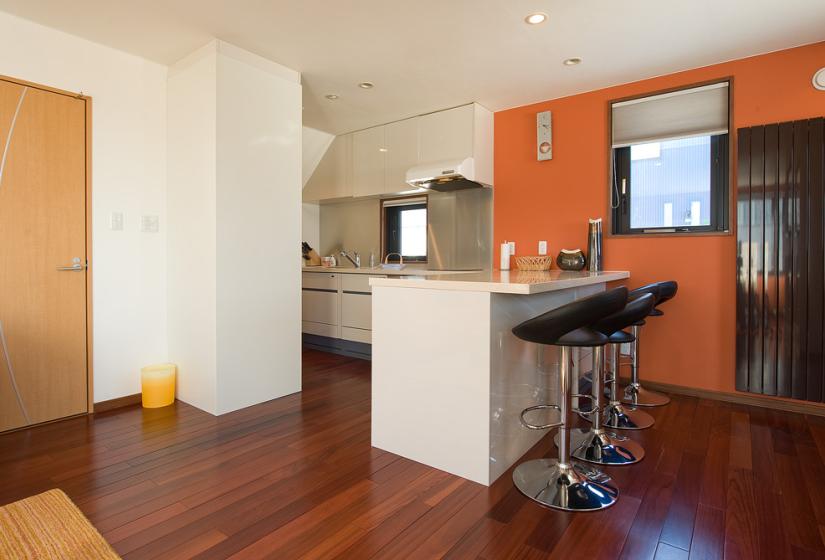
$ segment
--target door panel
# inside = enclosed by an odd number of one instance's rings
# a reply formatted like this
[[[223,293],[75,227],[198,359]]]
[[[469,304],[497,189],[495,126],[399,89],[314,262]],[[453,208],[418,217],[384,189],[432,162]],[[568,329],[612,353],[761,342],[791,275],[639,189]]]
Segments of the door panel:
[[[380,126],[353,133],[352,145],[353,161],[353,193],[356,197],[380,194],[384,193],[385,169],[385,153],[381,150],[385,150],[385,126]]]
[[[0,80],[0,150],[5,150],[0,165],[0,352],[0,431],[88,412],[86,316],[86,175],[85,100]],[[58,271],[56,267],[70,265],[75,257],[80,266],[78,271]]]
[[[343,293],[342,299],[341,323],[343,327],[348,327],[371,330],[371,312],[372,296],[364,294],[359,294]]]
[[[306,290],[302,290],[302,317],[304,321],[329,324],[330,325],[338,325],[338,321],[339,297],[337,292]]]

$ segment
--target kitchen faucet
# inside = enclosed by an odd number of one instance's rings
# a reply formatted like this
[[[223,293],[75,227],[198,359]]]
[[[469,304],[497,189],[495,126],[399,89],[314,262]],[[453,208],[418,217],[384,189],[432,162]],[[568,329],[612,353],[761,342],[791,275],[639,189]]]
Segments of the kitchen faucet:
[[[361,268],[361,261],[360,256],[358,252],[354,252],[354,258],[350,256],[350,254],[344,250],[341,250],[340,255],[347,259],[353,264],[355,268]]]

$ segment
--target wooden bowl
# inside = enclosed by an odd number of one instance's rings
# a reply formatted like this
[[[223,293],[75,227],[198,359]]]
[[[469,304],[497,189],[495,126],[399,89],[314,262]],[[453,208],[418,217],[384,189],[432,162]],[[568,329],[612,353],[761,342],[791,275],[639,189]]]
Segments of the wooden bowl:
[[[532,271],[545,271],[550,269],[553,261],[553,257],[545,255],[541,256],[516,256],[515,258],[516,264],[519,270]]]

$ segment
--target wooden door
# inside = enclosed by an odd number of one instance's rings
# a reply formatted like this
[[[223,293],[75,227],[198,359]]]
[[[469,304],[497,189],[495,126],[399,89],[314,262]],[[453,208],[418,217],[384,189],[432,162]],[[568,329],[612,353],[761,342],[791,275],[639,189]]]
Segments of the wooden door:
[[[87,340],[86,153],[86,99],[4,80],[0,82],[0,431],[88,412]]]

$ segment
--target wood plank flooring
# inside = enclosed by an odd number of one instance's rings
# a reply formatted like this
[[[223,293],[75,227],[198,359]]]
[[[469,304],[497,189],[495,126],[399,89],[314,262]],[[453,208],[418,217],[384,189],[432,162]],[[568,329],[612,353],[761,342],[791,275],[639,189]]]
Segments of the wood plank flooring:
[[[370,386],[368,362],[308,350],[304,352],[304,392],[216,418],[182,403],[156,411],[132,407],[0,436],[0,505],[58,486],[68,493],[123,558],[233,558],[240,559],[345,558],[478,558],[492,560],[515,558],[741,559],[825,558],[825,419],[676,396],[668,407],[653,409],[655,428],[635,434],[648,456],[637,466],[607,469],[622,492],[617,506],[602,512],[577,515],[543,509],[520,496],[507,473],[490,489],[370,447]],[[548,436],[529,453],[530,458],[555,454]]]

